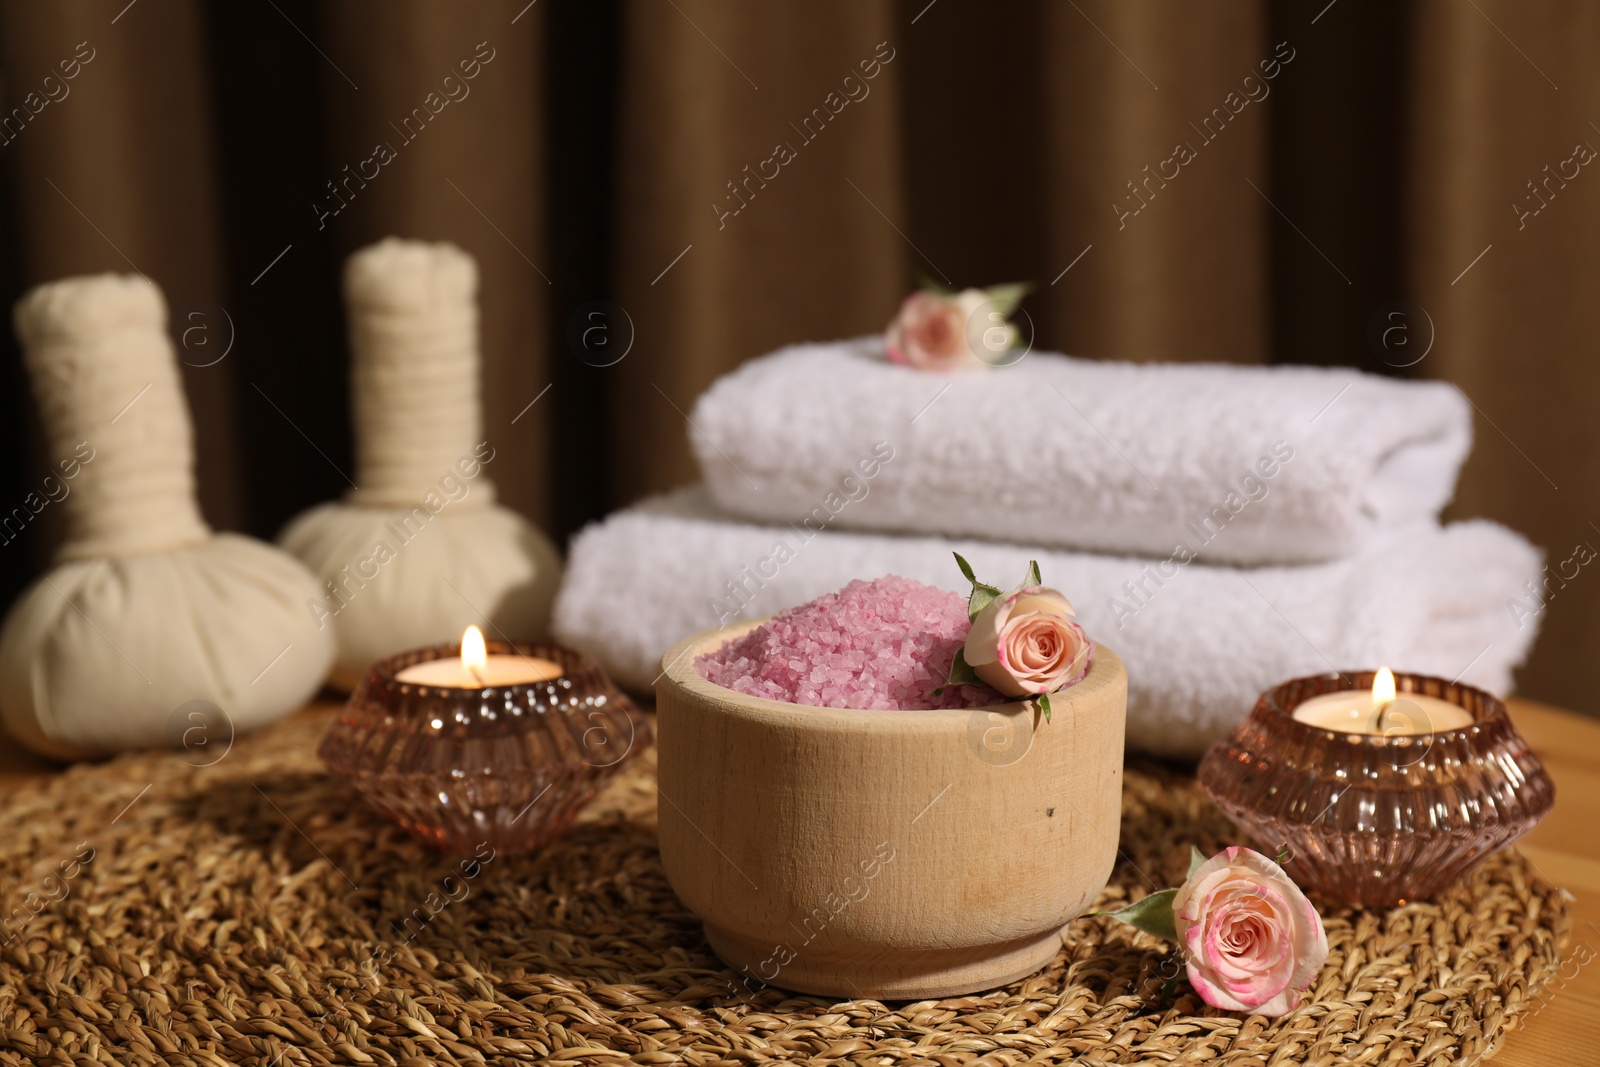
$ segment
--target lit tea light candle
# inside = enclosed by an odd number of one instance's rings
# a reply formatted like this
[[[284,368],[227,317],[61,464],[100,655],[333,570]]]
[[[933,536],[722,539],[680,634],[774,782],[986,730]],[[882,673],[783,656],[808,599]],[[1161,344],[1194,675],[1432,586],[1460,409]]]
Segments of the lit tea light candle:
[[[396,675],[397,682],[449,688],[479,689],[535,683],[561,677],[565,671],[559,664],[545,659],[520,655],[488,654],[483,636],[478,627],[470,625],[463,635],[460,656],[428,661],[405,668]]]
[[[1393,673],[1386,666],[1377,673],[1371,691],[1349,690],[1323,694],[1302,702],[1293,711],[1293,719],[1310,726],[1340,732],[1392,737],[1442,732],[1472,725],[1472,715],[1464,708],[1437,697],[1415,693],[1397,694]]]

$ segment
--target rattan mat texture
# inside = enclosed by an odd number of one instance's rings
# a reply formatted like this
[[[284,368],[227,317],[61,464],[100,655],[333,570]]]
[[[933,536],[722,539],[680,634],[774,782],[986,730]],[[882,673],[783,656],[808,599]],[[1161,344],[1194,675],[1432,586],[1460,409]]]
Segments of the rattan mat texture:
[[[1160,1001],[1170,963],[1163,943],[1101,917],[1073,922],[1063,949],[1043,972],[992,993],[925,1002],[834,1001],[767,988],[751,995],[715,957],[665,879],[655,843],[654,752],[642,752],[561,841],[532,856],[447,857],[425,850],[321,769],[313,750],[332,709],[321,707],[238,741],[224,759],[198,770],[177,753],[142,754],[76,767],[0,801],[0,901],[11,917],[0,953],[0,1062],[7,1064],[574,1064],[868,1063],[1455,1064],[1491,1053],[1557,967],[1570,918],[1562,895],[1512,851],[1491,860],[1437,901],[1380,913],[1329,911],[1330,956],[1307,1004],[1279,1021],[1214,1012],[1188,992]],[[1208,852],[1233,840],[1233,831],[1187,776],[1152,764],[1127,768],[1120,862],[1102,904],[1144,895],[1146,879],[1180,882],[1191,840]],[[427,924],[405,920],[430,901],[439,908]]]

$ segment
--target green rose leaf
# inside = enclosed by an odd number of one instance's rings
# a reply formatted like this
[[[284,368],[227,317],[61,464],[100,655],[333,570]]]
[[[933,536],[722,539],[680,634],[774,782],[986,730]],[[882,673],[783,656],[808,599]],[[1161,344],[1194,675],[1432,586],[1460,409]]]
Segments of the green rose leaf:
[[[969,598],[968,609],[969,621],[974,620],[990,603],[1004,594],[998,588],[980,583],[975,583],[973,591]]]
[[[944,684],[936,688],[932,693],[936,697],[943,693],[945,689],[955,685],[983,685],[982,680],[971,666],[966,662],[963,649],[958,649],[956,653]]]
[[[956,295],[957,290],[948,285],[936,281],[919,268],[913,268],[913,278],[918,289],[928,291],[943,297],[950,297]]]
[[[953,553],[955,559],[959,568],[966,579],[975,586],[979,583],[969,562],[959,553]]]
[[[978,685],[984,684],[973,668],[966,661],[964,655],[964,649],[958,649],[953,660],[946,682],[946,686],[967,684]],[[935,693],[943,691],[943,686]]]
[[[1118,911],[1093,913],[1097,915],[1106,915],[1133,926],[1145,932],[1170,941],[1177,942],[1177,936],[1172,902],[1178,890],[1168,889],[1148,895],[1139,901]]]
[[[1042,713],[1043,718],[1046,723],[1049,723],[1051,716],[1051,706],[1048,694],[1041,694],[1037,699],[1037,703]]]
[[[1035,587],[1042,586],[1042,579],[1039,567],[1036,560],[1030,560],[1029,568],[1023,583],[1024,587]]]
[[[1190,857],[1190,862],[1187,877],[1192,877],[1197,869],[1206,862],[1210,858],[1201,853],[1197,847],[1191,844]]]
[[[1004,594],[999,588],[980,582],[976,577],[969,563],[958,553],[953,553],[962,573],[973,586],[968,605],[969,621],[973,620],[995,599]]]
[[[986,296],[995,305],[995,309],[1003,316],[1009,316],[1016,310],[1024,296],[1032,290],[1032,283],[1007,283],[989,287],[985,291]]]

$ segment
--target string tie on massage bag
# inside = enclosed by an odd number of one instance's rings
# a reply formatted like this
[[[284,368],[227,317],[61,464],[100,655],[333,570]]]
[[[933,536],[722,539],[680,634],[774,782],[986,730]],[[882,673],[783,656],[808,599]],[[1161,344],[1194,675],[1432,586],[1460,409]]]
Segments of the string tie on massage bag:
[[[64,279],[32,289],[15,306],[14,319],[49,450],[67,535],[51,570],[18,597],[0,629],[0,719],[11,734],[42,753],[67,759],[169,744],[184,737],[181,708],[199,699],[219,706],[231,729],[208,719],[208,730],[245,730],[274,720],[302,705],[321,686],[333,658],[333,640],[315,627],[303,604],[318,591],[314,577],[294,559],[268,544],[235,534],[212,532],[200,515],[195,493],[193,430],[166,324],[166,307],[159,288],[142,277],[105,275]]]
[[[490,475],[497,452],[484,433],[481,407],[476,263],[454,245],[389,238],[355,252],[346,263],[343,282],[349,328],[357,484],[343,499],[313,508],[294,519],[280,535],[279,544],[302,560],[322,580],[322,599],[311,609],[318,622],[337,633],[339,649],[331,682],[351,690],[372,662],[400,651],[457,640],[469,624],[512,640],[544,640],[562,566],[550,539],[516,513],[498,505]]]

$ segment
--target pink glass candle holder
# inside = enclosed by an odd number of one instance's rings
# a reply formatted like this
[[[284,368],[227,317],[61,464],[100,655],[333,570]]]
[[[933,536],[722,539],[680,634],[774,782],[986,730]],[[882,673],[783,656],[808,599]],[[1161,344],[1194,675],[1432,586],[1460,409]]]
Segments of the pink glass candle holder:
[[[545,845],[567,829],[583,807],[632,754],[650,745],[649,722],[588,657],[561,647],[490,642],[488,652],[548,660],[562,667],[561,676],[542,681],[474,689],[403,682],[398,677],[408,666],[460,656],[460,645],[444,645],[397,654],[372,666],[322,740],[318,754],[332,772],[350,780],[369,801],[431,847],[468,853],[485,841],[498,850],[525,850]]]
[[[1477,688],[1428,676],[1395,675],[1401,709],[1407,693],[1438,697],[1469,712],[1471,724],[1436,733],[1363,733],[1332,730],[1297,721],[1292,714],[1302,702],[1329,692],[1371,689],[1376,672],[1347,672],[1299,678],[1262,693],[1250,715],[1207,753],[1199,768],[1199,780],[1216,804],[1269,856],[1288,846],[1287,869],[1305,889],[1332,903],[1378,908],[1431,897],[1475,865],[1532,829],[1554,804],[1554,785],[1515,729],[1502,701]]]

